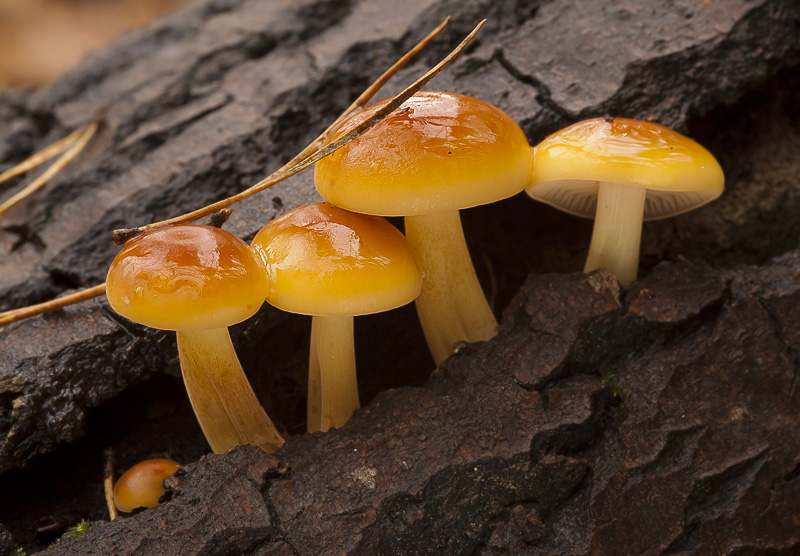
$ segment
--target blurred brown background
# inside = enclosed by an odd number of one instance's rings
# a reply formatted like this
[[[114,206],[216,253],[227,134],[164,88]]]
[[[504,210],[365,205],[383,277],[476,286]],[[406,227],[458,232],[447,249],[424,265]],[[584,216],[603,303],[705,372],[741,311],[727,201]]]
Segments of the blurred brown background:
[[[11,86],[39,88],[47,84],[78,63],[86,52],[110,41],[118,35],[128,30],[142,25],[159,16],[190,4],[196,0],[0,0],[0,87]]]

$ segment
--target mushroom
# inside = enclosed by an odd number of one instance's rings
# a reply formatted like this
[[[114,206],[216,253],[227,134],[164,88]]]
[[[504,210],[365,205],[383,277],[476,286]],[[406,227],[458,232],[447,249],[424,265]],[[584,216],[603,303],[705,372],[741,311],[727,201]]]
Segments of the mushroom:
[[[474,98],[450,92],[423,91],[413,96],[396,111],[359,137],[316,164],[315,181],[318,192],[327,201],[351,211],[382,216],[404,216],[406,234],[421,262],[424,276],[423,288],[416,305],[426,339],[437,365],[449,356],[455,343],[488,340],[498,333],[498,325],[479,283],[469,255],[460,221],[459,210],[504,199],[520,192],[527,185],[532,165],[530,148],[523,132],[510,116],[489,104]],[[384,106],[384,100],[355,115],[343,125],[350,128]]]
[[[159,499],[164,492],[163,480],[183,466],[173,460],[157,458],[143,461],[133,466],[120,477],[114,488],[114,503],[119,511],[128,513],[140,507],[149,508],[155,508],[160,506]]]
[[[222,453],[237,445],[253,444],[271,452],[281,446],[283,439],[267,416],[251,388],[233,348],[227,327],[251,317],[263,303],[268,291],[267,278],[248,245],[232,234],[216,227],[185,225],[162,228],[136,237],[125,244],[111,264],[107,279],[107,296],[110,304],[120,315],[153,328],[176,331],[181,368],[188,395],[202,429],[213,451]]]
[[[317,203],[294,209],[263,227],[253,239],[252,246],[260,256],[270,281],[269,303],[288,312],[312,315],[308,397],[308,431],[325,431],[332,427],[341,427],[359,406],[353,336],[353,316],[386,311],[412,302],[421,290],[422,276],[411,246],[399,231],[382,218],[352,213],[326,203]]]
[[[694,141],[674,131],[655,123],[623,118],[595,118],[574,124],[548,137],[534,149],[534,165],[532,181],[526,191],[530,197],[577,216],[596,219],[584,272],[603,267],[616,275],[622,285],[628,285],[637,277],[642,221],[660,219],[684,213],[716,199],[724,190],[724,176],[718,163],[710,152]]]

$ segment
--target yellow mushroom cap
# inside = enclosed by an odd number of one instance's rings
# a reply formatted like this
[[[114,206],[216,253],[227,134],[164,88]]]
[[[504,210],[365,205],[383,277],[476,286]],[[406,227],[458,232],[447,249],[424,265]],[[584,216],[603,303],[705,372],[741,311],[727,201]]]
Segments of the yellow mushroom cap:
[[[106,293],[110,304],[122,316],[153,328],[169,330],[204,330],[229,326],[251,317],[264,302],[268,291],[268,281],[254,254],[247,244],[231,233],[214,227],[187,225],[164,228],[140,235],[127,242],[114,259],[108,272]]]
[[[405,237],[383,218],[352,213],[326,203],[318,203],[300,207],[267,224],[255,237],[252,243],[253,248],[261,257],[270,281],[270,292],[267,301],[278,308],[295,313],[322,316],[352,316],[380,312],[407,304],[420,294],[422,277],[414,252]]]
[[[461,209],[497,201],[521,192],[529,180],[531,168],[531,151],[523,132],[510,116],[486,102],[456,93],[424,91],[413,96],[398,109],[361,136],[317,163],[315,170],[316,187],[323,198],[337,206],[360,213],[390,216],[406,216]],[[389,101],[382,101],[355,115],[343,125],[349,130],[373,114]]]
[[[647,189],[644,214],[644,220],[664,218],[692,210],[717,198],[724,190],[724,178],[721,167],[710,152],[694,141],[674,131],[655,123],[623,118],[595,118],[574,124],[548,137],[534,149],[532,180],[526,191],[533,198],[578,216],[595,218],[598,182],[609,182]]]

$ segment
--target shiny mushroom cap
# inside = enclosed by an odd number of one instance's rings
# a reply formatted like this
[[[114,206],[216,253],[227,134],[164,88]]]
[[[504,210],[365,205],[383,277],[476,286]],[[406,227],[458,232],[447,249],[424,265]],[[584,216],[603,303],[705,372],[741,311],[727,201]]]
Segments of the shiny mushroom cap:
[[[614,183],[647,189],[644,213],[644,220],[652,220],[677,215],[703,205],[717,198],[724,190],[724,177],[720,166],[712,154],[698,143],[674,131],[655,123],[623,118],[596,118],[576,123],[548,137],[534,149],[533,177],[526,191],[531,197],[568,213],[589,218],[595,218],[598,182]]]
[[[461,209],[494,202],[515,195],[525,187],[531,171],[531,151],[523,132],[510,116],[486,102],[456,93],[424,91],[413,96],[398,109],[361,136],[317,163],[315,170],[315,183],[321,196],[333,204],[355,212],[388,216],[406,216]],[[350,129],[380,109],[388,101],[382,101],[355,115],[343,125],[343,129]]]
[[[113,493],[114,503],[121,512],[130,512],[139,507],[152,508],[160,507],[159,499],[164,492],[163,480],[182,467],[179,463],[168,459],[158,458],[143,461],[132,467],[121,476],[115,485]]]
[[[262,268],[247,244],[231,233],[214,227],[187,225],[164,228],[140,235],[127,242],[112,262],[107,276],[107,296],[110,304],[120,315],[153,328],[182,331],[215,329],[238,323],[252,316],[264,302],[268,291],[268,283]]]
[[[252,241],[253,248],[261,257],[270,281],[269,303],[285,311],[316,316],[354,316],[385,311],[412,302],[420,293],[422,278],[415,255],[406,238],[383,218],[352,213],[326,203],[319,203],[300,207],[267,224]]]

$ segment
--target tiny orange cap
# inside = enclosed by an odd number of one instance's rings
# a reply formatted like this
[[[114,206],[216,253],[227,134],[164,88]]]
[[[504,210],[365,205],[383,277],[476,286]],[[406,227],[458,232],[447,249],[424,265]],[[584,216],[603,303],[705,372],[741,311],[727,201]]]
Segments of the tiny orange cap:
[[[124,473],[118,480],[114,488],[114,503],[121,512],[130,512],[139,507],[155,508],[160,505],[158,500],[164,492],[163,480],[182,466],[176,462],[168,459],[157,459],[144,460],[137,464]]]

